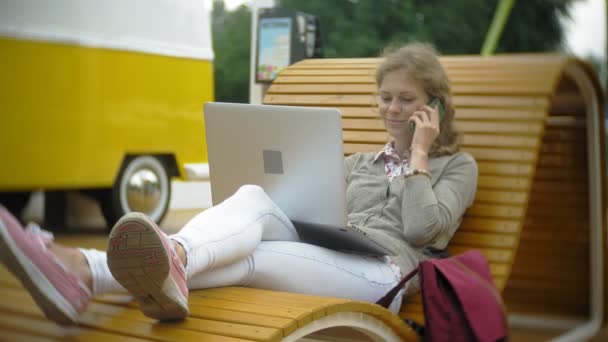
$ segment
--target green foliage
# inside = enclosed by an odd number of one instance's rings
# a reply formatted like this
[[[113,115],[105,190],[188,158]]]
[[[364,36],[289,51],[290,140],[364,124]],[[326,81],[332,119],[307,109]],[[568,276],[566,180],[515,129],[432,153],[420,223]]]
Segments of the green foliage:
[[[423,41],[432,42],[443,54],[479,54],[499,0],[460,0],[456,1],[434,0],[332,0],[320,1],[298,0],[279,0],[279,6],[297,10],[319,16],[321,28],[325,46],[324,50],[327,57],[356,57],[376,56],[390,43],[405,43],[411,41]],[[567,14],[567,6],[572,0],[555,1],[545,0],[522,0],[516,1],[498,46],[498,52],[547,51],[558,49],[563,38],[563,33],[559,23],[558,14]]]
[[[251,10],[245,6],[241,6],[233,11],[227,11],[222,0],[214,0],[212,15],[212,37],[215,56],[214,62],[215,96],[216,101],[226,102],[247,103],[249,99],[249,62],[251,39]]]
[[[432,42],[442,54],[479,54],[499,0],[315,0],[277,0],[277,6],[315,15],[319,18],[325,57],[367,57],[378,56],[386,45],[414,41]],[[242,6],[231,12],[226,11],[222,0],[214,0],[213,19],[213,41],[215,54],[216,97],[218,101],[247,102],[248,95],[251,13],[247,7]],[[496,52],[530,52],[559,50],[564,36],[558,15],[567,15],[568,6],[573,0],[521,0],[516,1],[498,44]]]
[[[559,15],[568,16],[568,4],[573,1],[559,0],[529,0],[521,1],[515,2],[511,15],[505,27],[496,52],[521,52],[544,51],[553,51],[557,50],[562,46],[564,39],[564,33],[559,21]]]

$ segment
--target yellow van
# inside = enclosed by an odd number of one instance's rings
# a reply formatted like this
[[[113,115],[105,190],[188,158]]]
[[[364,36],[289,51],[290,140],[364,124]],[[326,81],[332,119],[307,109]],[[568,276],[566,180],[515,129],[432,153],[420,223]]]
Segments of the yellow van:
[[[202,109],[203,102],[213,100],[213,55],[211,40],[209,11],[205,7],[205,2],[196,0],[103,0],[3,0],[0,4],[0,49],[2,58],[0,77],[0,196],[7,207],[20,206],[25,195],[35,190],[53,191],[86,190],[100,200],[103,213],[109,226],[127,211],[145,212],[158,223],[165,215],[170,201],[172,177],[187,178],[186,174],[204,178],[207,160]]]

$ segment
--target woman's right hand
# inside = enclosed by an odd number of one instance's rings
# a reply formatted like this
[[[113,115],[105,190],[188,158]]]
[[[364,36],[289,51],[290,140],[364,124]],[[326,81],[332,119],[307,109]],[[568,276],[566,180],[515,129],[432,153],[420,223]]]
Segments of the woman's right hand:
[[[425,105],[413,113],[407,121],[415,123],[415,129],[410,149],[412,154],[422,153],[427,155],[431,148],[440,131],[439,124],[440,122],[438,108],[433,108],[427,105]]]

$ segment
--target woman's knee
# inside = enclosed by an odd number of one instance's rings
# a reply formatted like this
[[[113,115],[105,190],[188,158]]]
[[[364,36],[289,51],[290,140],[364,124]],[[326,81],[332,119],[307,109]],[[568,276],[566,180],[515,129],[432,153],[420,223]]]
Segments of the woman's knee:
[[[258,185],[250,184],[245,184],[247,185],[242,185],[236,192],[235,194],[244,193],[256,195],[262,195],[262,194],[267,196],[263,188]]]
[[[233,197],[241,198],[249,200],[253,200],[258,201],[263,203],[267,202],[271,200],[263,188],[257,185],[247,184],[248,185],[243,185],[234,193]]]
[[[244,185],[239,188],[232,197],[238,201],[245,203],[248,207],[258,209],[255,211],[270,211],[275,208],[274,203],[270,197],[267,194],[261,186],[255,185],[247,184],[249,185]]]

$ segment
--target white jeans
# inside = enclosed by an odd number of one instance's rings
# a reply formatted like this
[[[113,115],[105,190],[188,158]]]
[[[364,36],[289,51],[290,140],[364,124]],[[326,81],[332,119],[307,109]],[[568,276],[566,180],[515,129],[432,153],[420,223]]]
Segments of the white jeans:
[[[376,302],[398,283],[400,276],[399,270],[388,258],[336,251],[300,242],[296,231],[291,222],[259,186],[246,185],[242,187],[232,196],[218,205],[202,212],[193,218],[177,233],[169,237],[182,245],[187,257],[186,269],[188,276],[187,283],[190,290],[227,286],[240,286],[360,300],[370,302]],[[125,290],[112,276],[108,269],[106,254],[99,251],[81,249],[91,267],[94,294]],[[389,309],[396,314],[400,310],[403,289],[395,298]]]

